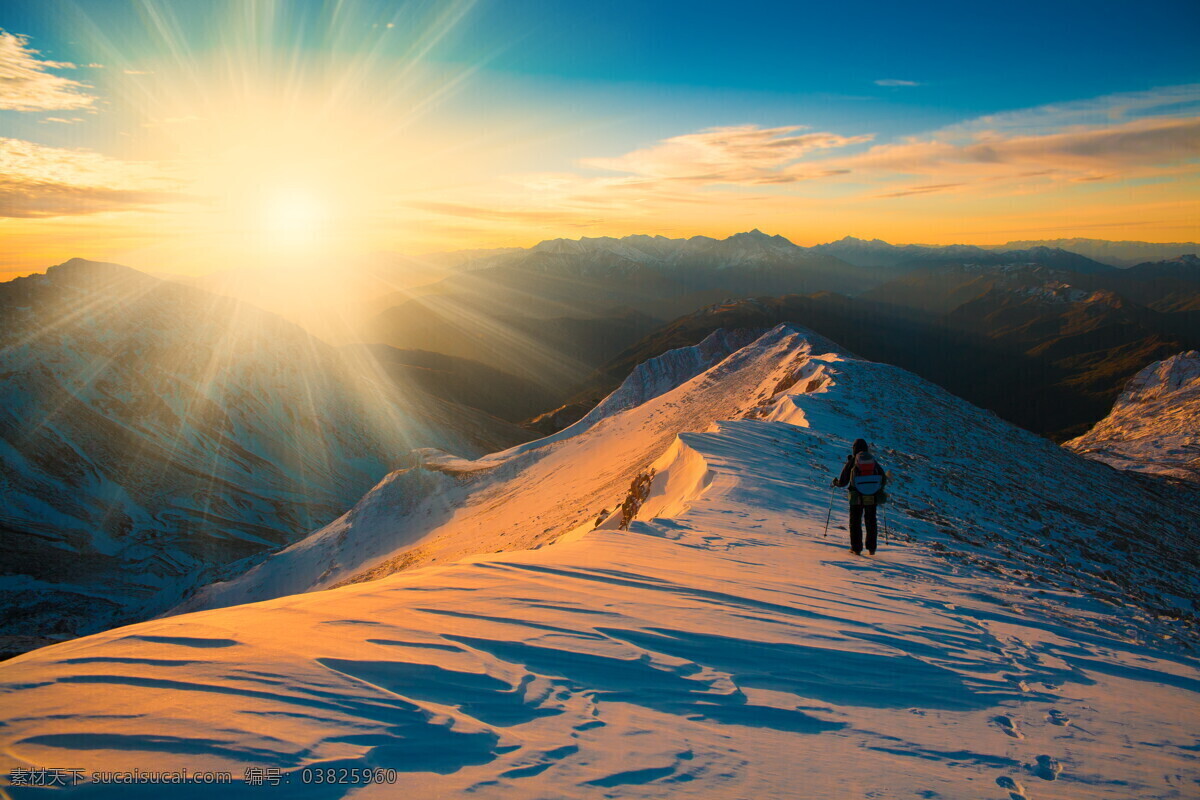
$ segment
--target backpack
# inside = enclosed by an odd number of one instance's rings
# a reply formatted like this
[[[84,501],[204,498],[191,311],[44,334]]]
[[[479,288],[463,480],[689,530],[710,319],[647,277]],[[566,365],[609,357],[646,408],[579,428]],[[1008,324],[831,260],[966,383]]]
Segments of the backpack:
[[[870,453],[864,451],[855,455],[850,478],[850,484],[854,491],[866,498],[872,498],[881,490],[884,478],[882,469]]]

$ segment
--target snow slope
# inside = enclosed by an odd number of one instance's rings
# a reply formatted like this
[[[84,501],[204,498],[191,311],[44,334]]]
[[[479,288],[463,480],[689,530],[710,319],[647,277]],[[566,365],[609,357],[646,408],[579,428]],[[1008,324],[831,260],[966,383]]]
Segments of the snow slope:
[[[1151,364],[1130,380],[1108,416],[1083,435],[1067,442],[1064,446],[1087,457],[1119,469],[1171,477],[1200,484],[1200,351],[1191,350]]]
[[[472,495],[473,480],[494,481],[483,495],[521,515],[535,532],[551,519],[542,496],[590,516],[621,458],[638,460],[637,517],[624,530],[615,515],[578,527],[549,546],[473,556],[409,569],[373,581],[147,622],[43,649],[0,665],[0,767],[229,770],[238,780],[230,787],[172,787],[170,797],[615,797],[1185,798],[1197,794],[1200,673],[1193,613],[1200,593],[1197,520],[1130,478],[1033,437],[896,368],[860,361],[805,333],[781,327],[679,386],[549,445],[487,464],[438,460],[448,471],[420,470],[441,496],[461,492],[447,513],[475,515],[475,537],[504,547],[519,526]],[[866,435],[893,473],[890,537],[873,560],[846,554],[843,499],[824,537],[829,477],[856,436]],[[397,785],[317,784],[313,767],[397,769]],[[161,797],[163,787],[90,784],[68,795]],[[252,786],[243,780],[247,768],[277,769],[280,786]],[[699,431],[667,432],[714,413],[727,419]],[[370,540],[385,527],[375,518],[360,523]],[[349,548],[358,524],[341,528]],[[1164,553],[1183,555],[1164,570]]]
[[[179,610],[195,610],[256,601],[382,575],[428,561],[447,561],[471,554],[536,547],[583,526],[620,505],[631,482],[685,430],[703,430],[769,394],[781,372],[809,359],[811,346],[799,333],[782,327],[740,351],[738,337],[719,332],[698,346],[673,351],[646,363],[588,416],[557,434],[470,462],[424,452],[425,466],[391,474],[343,517],[229,582],[213,584],[189,599]],[[828,350],[833,345],[809,333]]]
[[[188,588],[208,583],[234,563],[290,543],[341,514],[393,468],[412,445],[467,446],[474,442],[521,442],[520,433],[501,422],[414,391],[402,394],[345,351],[337,350],[282,319],[236,301],[163,281],[126,267],[76,259],[37,275],[0,284],[0,561],[0,600],[20,613],[0,616],[0,651],[28,649],[52,636],[69,637],[144,618],[175,605]]]

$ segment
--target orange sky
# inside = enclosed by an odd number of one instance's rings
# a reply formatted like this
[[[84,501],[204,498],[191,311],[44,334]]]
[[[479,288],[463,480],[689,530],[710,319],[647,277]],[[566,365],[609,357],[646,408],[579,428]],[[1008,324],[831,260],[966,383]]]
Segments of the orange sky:
[[[392,28],[372,22],[371,35],[346,41],[336,29],[317,57],[300,59],[234,3],[221,38],[199,45],[167,24],[156,47],[128,47],[109,30],[73,30],[74,63],[18,31],[0,32],[0,65],[15,76],[0,92],[0,279],[36,271],[76,256],[124,263],[160,273],[198,274],[267,263],[324,268],[376,252],[416,253],[497,246],[528,246],[547,238],[634,234],[724,236],[756,227],[806,246],[851,235],[894,242],[999,244],[1010,240],[1073,237],[1151,241],[1188,241],[1200,238],[1200,85],[1188,83],[953,119],[930,104],[902,119],[888,115],[889,98],[849,98],[877,111],[839,121],[829,103],[746,99],[734,122],[699,89],[673,116],[644,89],[578,83],[563,87],[488,73],[481,62],[437,60],[430,55],[470,10],[470,3],[450,3],[397,54],[383,47]],[[876,91],[918,91],[918,81],[879,81]]]

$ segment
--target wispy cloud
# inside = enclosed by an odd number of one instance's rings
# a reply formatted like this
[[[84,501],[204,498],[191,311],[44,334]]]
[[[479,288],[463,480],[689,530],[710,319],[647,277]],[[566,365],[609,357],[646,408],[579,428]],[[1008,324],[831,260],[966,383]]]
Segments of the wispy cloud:
[[[28,37],[0,30],[0,109],[22,111],[41,111],[91,108],[97,98],[90,93],[91,87],[83,83],[53,74],[49,69],[75,69],[75,64],[38,59],[39,51],[30,48]]]
[[[942,132],[877,146],[856,155],[820,163],[845,169],[854,181],[888,187],[918,179],[920,183],[873,195],[882,198],[898,198],[941,192],[1000,194],[1051,191],[1071,184],[1108,182],[1157,176],[1175,176],[1200,172],[1200,118],[1150,117],[1102,127],[1072,127],[1056,133],[1018,135],[997,131],[977,131],[968,137],[945,137]]]
[[[966,185],[961,183],[948,183],[946,184],[941,184],[913,187],[908,189],[882,194],[878,197],[887,198],[896,198],[914,195],[927,194],[948,191]]]
[[[978,117],[935,131],[932,137],[954,141],[982,133],[1014,135],[1053,134],[1075,126],[1104,127],[1146,117],[1200,117],[1200,83],[1175,86],[1160,87],[1144,91],[1113,94],[1080,100],[1044,105]]]
[[[48,147],[24,140],[0,138],[0,217],[29,218],[94,214],[109,211],[143,209],[149,206],[191,199],[177,190],[179,185],[151,165],[120,161],[89,150]]]
[[[442,215],[481,220],[529,223],[559,223],[580,226],[601,223],[599,219],[583,219],[577,214],[567,212],[511,209],[478,206],[449,202],[417,202],[406,204],[406,207]]]
[[[71,185],[46,181],[28,181],[0,176],[0,217],[17,218],[35,218],[86,215],[112,211],[132,210],[170,202],[177,202],[181,199],[176,193],[117,189],[103,187]]]
[[[806,128],[802,126],[763,128],[753,125],[712,128],[666,139],[652,146],[612,158],[587,158],[580,162],[583,166],[663,181],[689,182],[700,185],[731,184],[753,185],[790,182],[809,177],[804,170],[792,169],[796,162],[814,152],[839,148],[870,141],[871,136],[846,136],[825,132],[802,133]]]
[[[914,87],[922,85],[918,82],[909,80],[897,79],[880,79],[873,81],[876,85],[884,87]]]
[[[878,145],[861,154],[840,160],[839,165],[853,171],[888,172],[918,175],[966,174],[978,176],[1005,174],[1015,177],[1027,177],[1030,170],[1038,170],[1040,175],[1054,173],[1075,179],[1126,175],[1132,170],[1178,164],[1200,156],[1200,117],[1190,118],[1146,118],[1097,129],[1074,129],[1052,134],[1013,136],[991,131],[979,132],[966,142],[952,142],[937,138],[913,138],[901,143]]]

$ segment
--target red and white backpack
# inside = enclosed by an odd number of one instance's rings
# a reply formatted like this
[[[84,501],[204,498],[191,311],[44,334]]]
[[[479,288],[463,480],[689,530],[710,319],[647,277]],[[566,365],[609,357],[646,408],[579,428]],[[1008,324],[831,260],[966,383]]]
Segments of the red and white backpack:
[[[854,464],[851,471],[850,484],[855,491],[864,496],[872,496],[879,492],[883,484],[883,471],[869,452],[860,452],[854,456]]]

